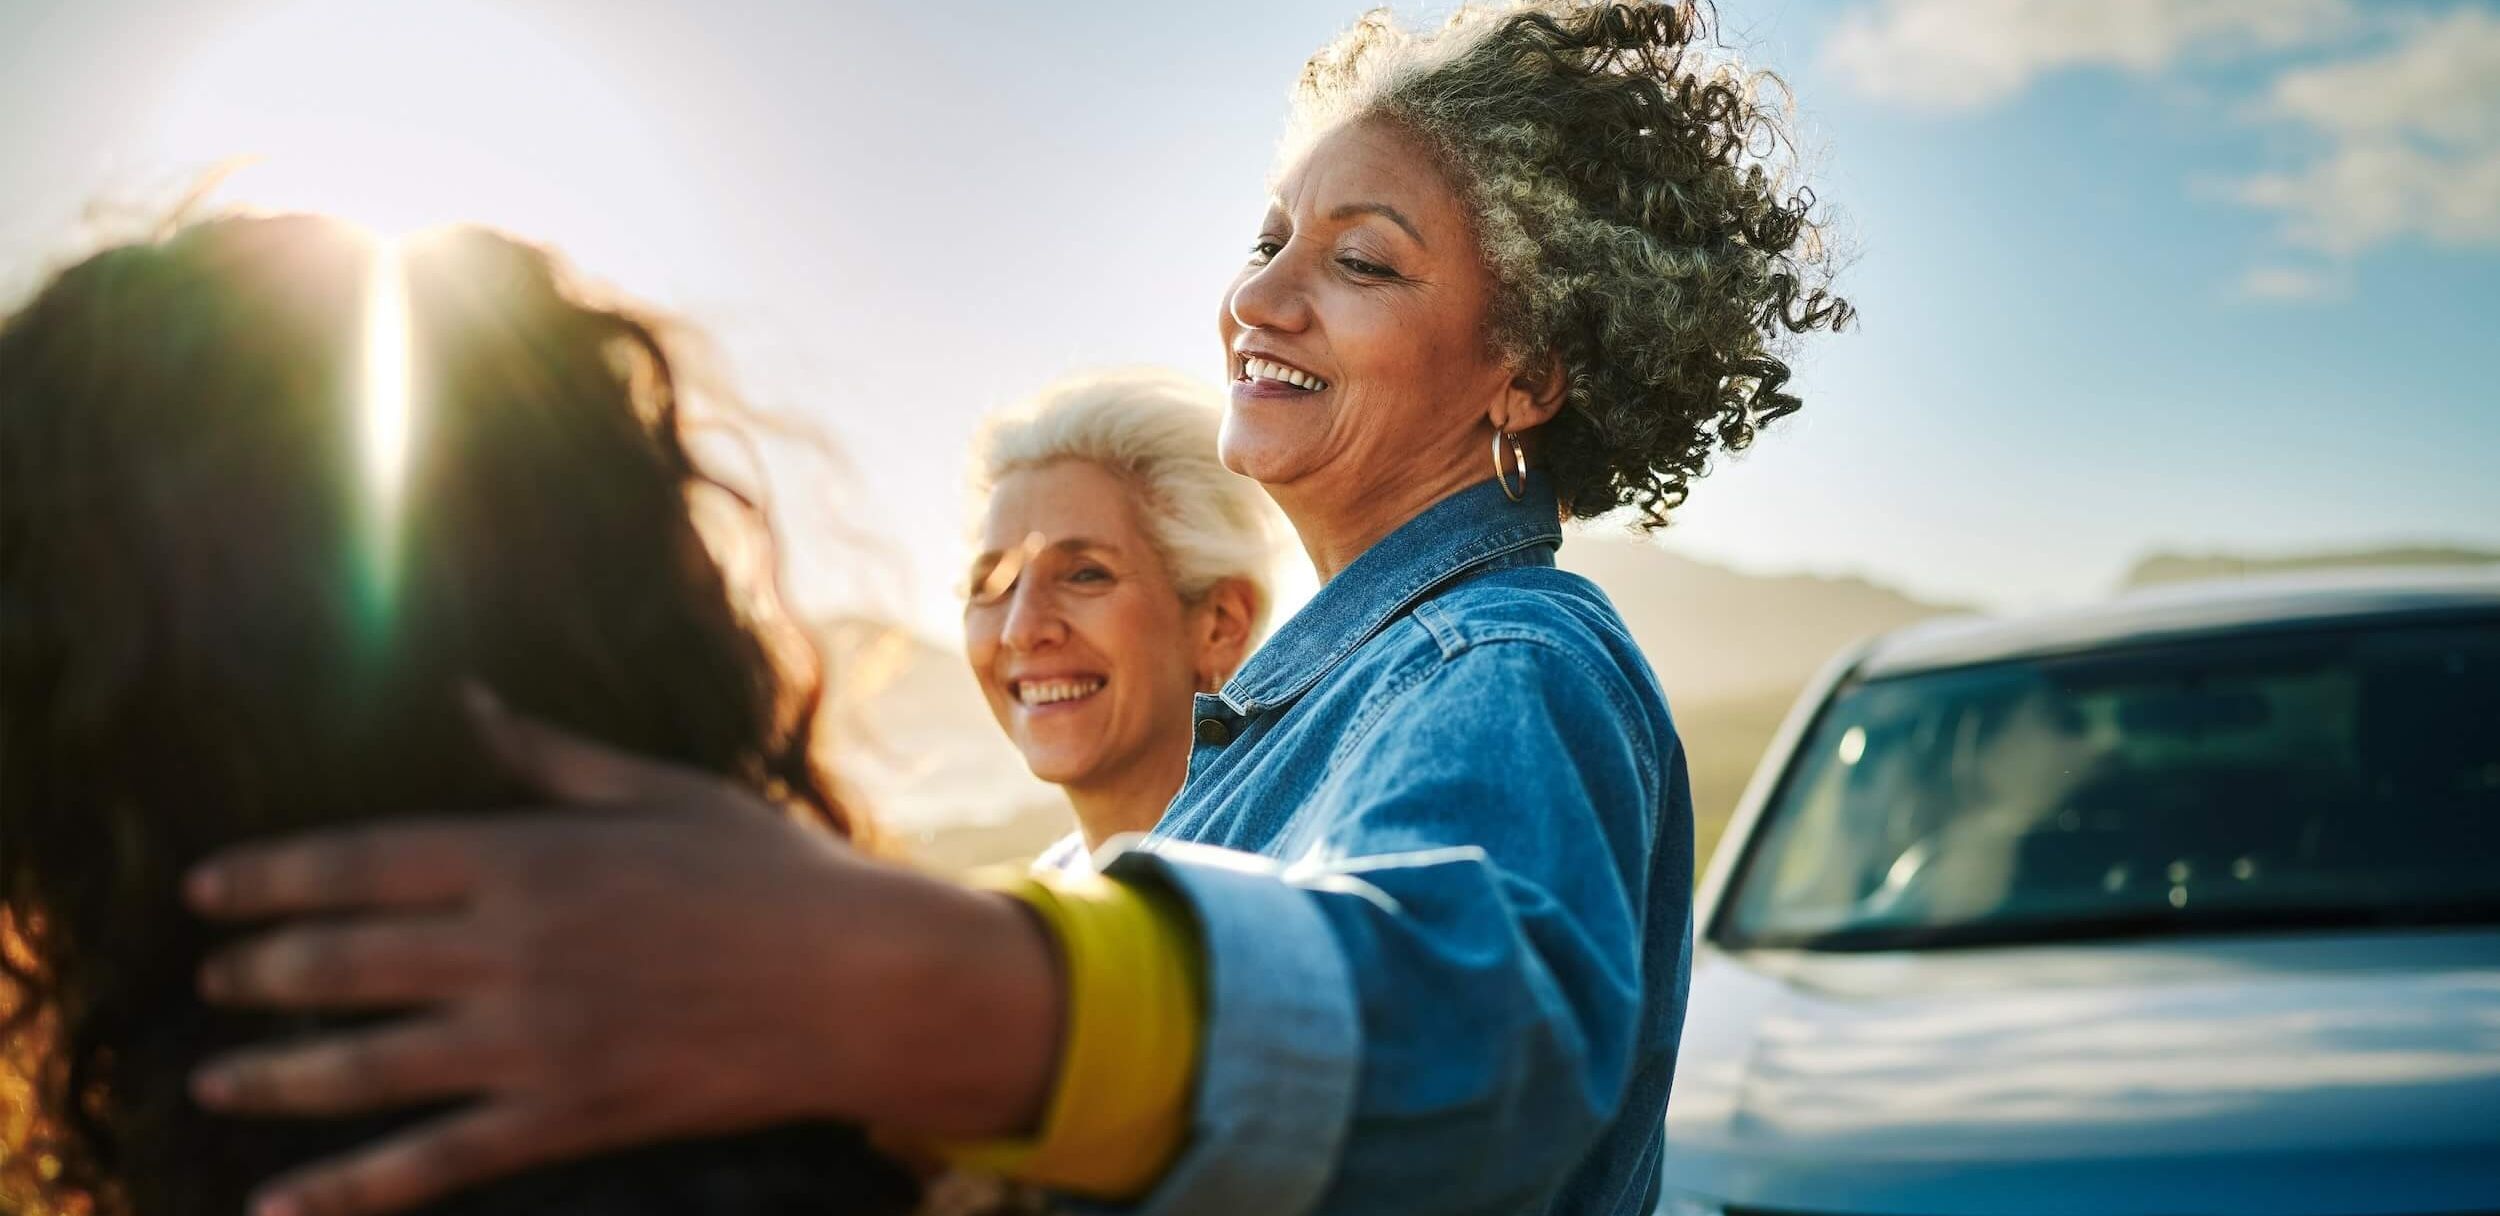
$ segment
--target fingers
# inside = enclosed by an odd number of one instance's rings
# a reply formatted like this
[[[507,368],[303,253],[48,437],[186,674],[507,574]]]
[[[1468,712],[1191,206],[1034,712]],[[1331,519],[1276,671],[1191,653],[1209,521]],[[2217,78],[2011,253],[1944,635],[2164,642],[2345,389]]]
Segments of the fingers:
[[[335,1116],[376,1110],[476,1093],[488,1083],[480,1049],[447,1018],[435,1017],[396,1023],[374,1030],[328,1036],[281,1048],[252,1049],[227,1055],[202,1066],[192,1075],[192,1096],[204,1107],[234,1114],[306,1117]]]
[[[223,919],[252,919],[295,914],[447,905],[466,899],[476,882],[479,858],[492,854],[492,825],[445,822],[343,829],[269,844],[245,845],[213,856],[185,877],[185,898],[200,914]]]
[[[552,799],[569,803],[672,807],[719,800],[718,778],[635,756],[543,722],[510,712],[492,692],[474,682],[464,685],[463,696],[476,730],[506,771]]]
[[[338,924],[318,924],[277,930],[215,954],[202,966],[200,992],[212,1003],[286,1009],[373,1009],[438,1003],[460,997],[497,973],[496,957],[469,922],[441,916]]]
[[[264,1186],[251,1201],[252,1216],[378,1216],[404,1210],[477,1184],[549,1161],[581,1155],[599,1146],[577,1130],[566,1130],[568,1121],[517,1104],[491,1104],[423,1123],[362,1150],[298,1169]]]

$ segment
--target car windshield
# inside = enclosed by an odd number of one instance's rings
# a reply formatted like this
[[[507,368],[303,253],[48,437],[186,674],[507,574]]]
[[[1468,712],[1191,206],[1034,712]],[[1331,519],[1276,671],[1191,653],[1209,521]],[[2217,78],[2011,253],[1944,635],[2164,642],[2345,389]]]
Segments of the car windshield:
[[[2500,921],[2500,619],[2269,635],[2244,635],[1871,680],[1846,687],[1820,714],[1754,832],[1716,938],[1725,945],[1860,950],[2046,941],[2139,934]]]

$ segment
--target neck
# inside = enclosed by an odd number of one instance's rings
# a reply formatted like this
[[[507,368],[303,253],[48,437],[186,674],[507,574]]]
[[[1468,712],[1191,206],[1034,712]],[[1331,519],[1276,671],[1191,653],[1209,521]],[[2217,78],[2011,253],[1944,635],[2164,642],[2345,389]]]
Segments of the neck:
[[[1393,483],[1334,484],[1316,476],[1300,483],[1268,486],[1269,493],[1294,528],[1321,582],[1325,583],[1397,528],[1450,495],[1485,479],[1486,466],[1454,464],[1422,477],[1405,477]]]
[[[1121,772],[1062,787],[1077,817],[1088,851],[1096,849],[1113,836],[1152,829],[1185,780],[1189,750],[1185,744],[1178,747],[1158,747]]]

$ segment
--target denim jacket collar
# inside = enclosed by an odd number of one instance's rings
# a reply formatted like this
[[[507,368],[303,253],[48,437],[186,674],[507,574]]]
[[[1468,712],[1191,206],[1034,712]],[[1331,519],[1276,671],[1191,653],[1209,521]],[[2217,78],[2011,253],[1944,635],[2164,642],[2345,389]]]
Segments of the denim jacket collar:
[[[1222,691],[1221,698],[1235,713],[1255,714],[1294,701],[1356,649],[1441,584],[1512,553],[1538,545],[1554,547],[1561,543],[1558,498],[1549,481],[1532,473],[1521,501],[1512,501],[1492,479],[1442,499],[1374,544],[1328,582],[1253,655]]]

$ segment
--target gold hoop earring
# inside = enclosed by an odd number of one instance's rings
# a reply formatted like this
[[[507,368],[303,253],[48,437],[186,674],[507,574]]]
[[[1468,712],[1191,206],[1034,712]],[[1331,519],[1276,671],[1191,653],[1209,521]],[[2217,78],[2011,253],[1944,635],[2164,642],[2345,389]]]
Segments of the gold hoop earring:
[[[1492,457],[1497,480],[1506,496],[1512,503],[1524,500],[1528,471],[1528,464],[1523,445],[1510,432],[1497,427],[1492,442]],[[1511,463],[1515,467],[1518,486],[1513,489],[1503,457],[1503,446],[1505,439],[1510,443]]]

